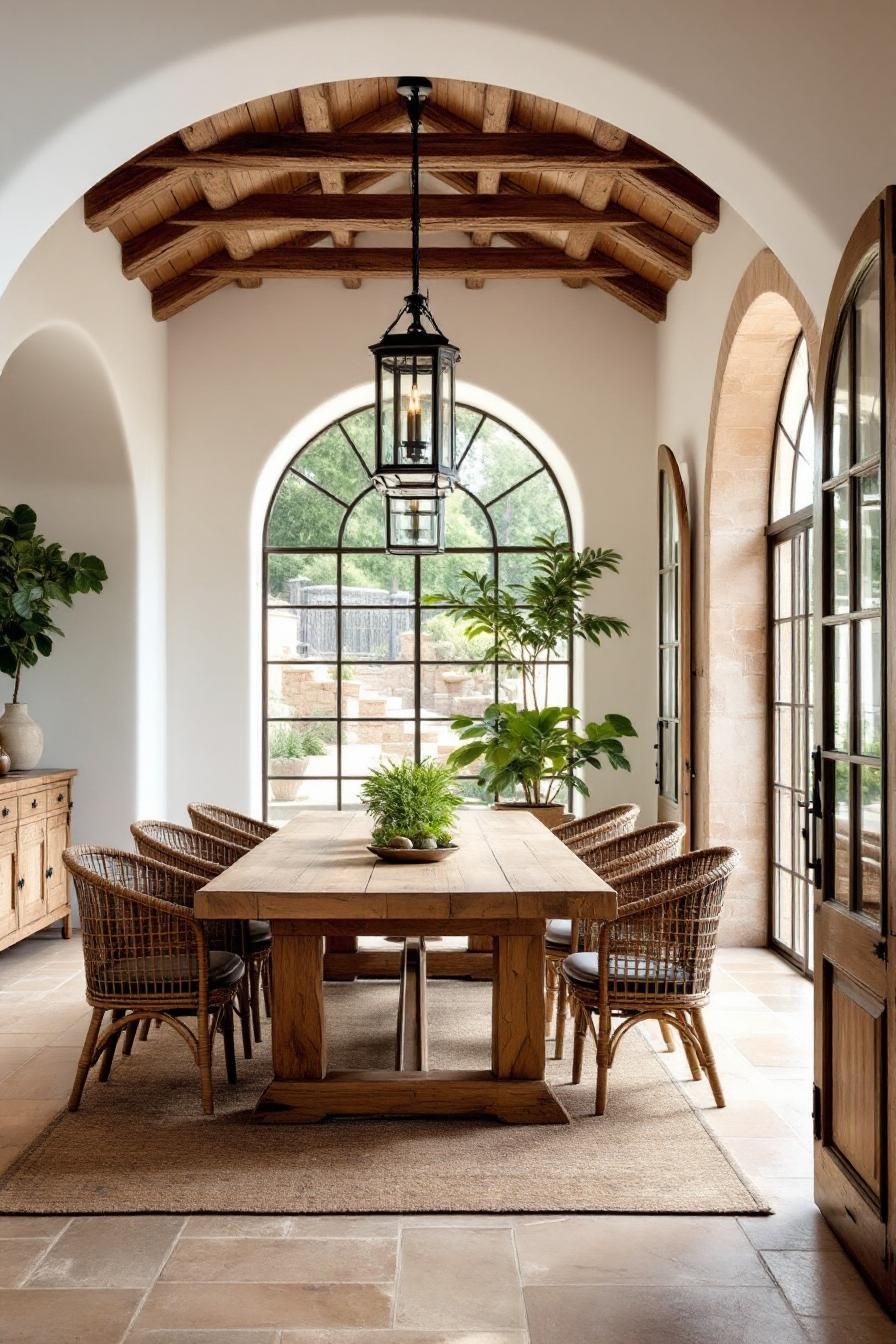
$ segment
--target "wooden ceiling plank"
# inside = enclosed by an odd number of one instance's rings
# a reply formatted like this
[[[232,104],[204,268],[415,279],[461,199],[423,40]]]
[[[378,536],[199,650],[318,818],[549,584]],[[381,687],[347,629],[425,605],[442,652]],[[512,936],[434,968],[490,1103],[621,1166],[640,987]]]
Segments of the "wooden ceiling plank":
[[[214,275],[201,275],[192,270],[184,274],[162,284],[152,291],[152,316],[159,321],[167,320],[230,283],[233,277]]]
[[[513,104],[514,94],[512,90],[500,86],[488,85],[484,92],[481,128],[484,133],[503,133],[507,131],[510,121]],[[496,170],[483,170],[477,174],[477,193],[481,196],[498,194],[500,182],[500,172]],[[491,241],[491,231],[480,229],[472,232],[472,244],[478,247],[489,246]],[[474,277],[466,277],[466,287],[474,289],[484,287],[485,279]]]
[[[389,278],[406,275],[410,269],[411,253],[409,248],[357,248],[349,252],[331,248],[304,249],[291,247],[269,249],[244,260],[235,260],[225,253],[220,253],[198,264],[190,274],[198,276],[280,278],[288,279],[329,278],[355,274],[375,278]],[[565,257],[561,250],[541,247],[499,248],[424,248],[421,259],[423,278],[462,278],[469,274],[480,274],[487,277],[561,278],[568,275],[625,280],[625,268],[604,258],[579,261]]]
[[[234,170],[322,171],[327,169],[394,172],[407,168],[408,150],[400,135],[377,133],[342,133],[284,133],[240,134],[194,154],[178,145],[151,150],[138,161],[142,167],[211,172],[222,169]],[[669,167],[669,158],[643,146],[609,152],[578,136],[512,132],[475,136],[435,133],[420,138],[421,170],[428,171],[459,169],[508,171],[618,172]]]
[[[309,132],[332,133],[334,126],[327,90],[323,84],[300,88],[299,93],[305,130]],[[318,173],[323,194],[343,195],[345,191],[345,179],[342,171],[335,169],[323,169]],[[341,248],[353,247],[355,240],[354,235],[346,229],[332,228],[331,235],[335,246]],[[360,288],[361,281],[354,277],[343,277],[343,285],[347,288]]]

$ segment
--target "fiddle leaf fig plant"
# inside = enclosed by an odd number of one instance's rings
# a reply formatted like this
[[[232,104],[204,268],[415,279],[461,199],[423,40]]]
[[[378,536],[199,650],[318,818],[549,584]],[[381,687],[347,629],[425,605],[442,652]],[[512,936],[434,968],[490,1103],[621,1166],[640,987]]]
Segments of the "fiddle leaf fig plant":
[[[13,703],[17,703],[22,670],[34,666],[40,657],[49,657],[53,650],[53,637],[64,633],[51,619],[51,609],[58,603],[71,607],[75,595],[101,592],[108,576],[104,564],[98,557],[82,552],[64,553],[59,543],[49,543],[37,531],[37,518],[33,509],[23,503],[11,508],[0,505],[0,672],[14,678]]]

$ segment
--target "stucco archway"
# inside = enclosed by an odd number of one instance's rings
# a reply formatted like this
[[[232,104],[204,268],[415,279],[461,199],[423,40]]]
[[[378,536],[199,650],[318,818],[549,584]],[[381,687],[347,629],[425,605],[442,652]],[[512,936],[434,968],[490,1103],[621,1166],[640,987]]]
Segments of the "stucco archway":
[[[78,768],[72,832],[75,840],[129,846],[129,825],[137,811],[137,642],[136,523],[131,469],[117,404],[107,373],[90,339],[75,326],[59,324],[38,330],[17,346],[0,373],[0,459],[4,504],[28,503],[37,511],[39,531],[68,550],[88,550],[101,556],[110,576],[102,594],[82,596],[56,616],[65,637],[57,640],[52,656],[23,674],[21,696],[45,731],[44,763]],[[8,683],[3,677],[3,699],[8,697]]]
[[[763,946],[767,940],[768,842],[768,619],[766,526],[774,428],[780,394],[794,342],[802,329],[807,339],[812,385],[819,347],[819,332],[807,302],[775,256],[765,249],[750,264],[737,289],[728,315],[717,364],[709,432],[704,499],[702,571],[703,590],[696,631],[696,831],[700,844],[734,844],[742,853],[742,864],[731,883],[723,923],[723,941]]]

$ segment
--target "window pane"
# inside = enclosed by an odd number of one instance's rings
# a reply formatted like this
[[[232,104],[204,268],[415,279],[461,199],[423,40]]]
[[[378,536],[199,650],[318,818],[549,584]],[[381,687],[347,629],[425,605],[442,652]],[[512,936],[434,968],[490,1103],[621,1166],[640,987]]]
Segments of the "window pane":
[[[664,797],[674,802],[678,802],[678,723],[662,722],[659,726],[660,750],[660,791]]]
[[[881,606],[881,506],[880,473],[879,468],[873,473],[858,480],[859,493],[860,603],[863,608]]]
[[[832,510],[832,564],[833,570],[832,581],[833,611],[836,613],[848,611],[850,607],[849,580],[849,540],[848,485],[844,485],[832,492],[830,506]]]
[[[783,432],[779,431],[776,437],[774,451],[774,476],[772,498],[772,519],[784,518],[792,512],[792,491],[794,460],[794,451],[790,441]]]
[[[834,899],[845,904],[849,904],[850,839],[849,765],[843,762],[834,762],[834,813],[833,820],[834,842],[834,859],[833,870]]]
[[[306,775],[330,777],[336,775],[336,746],[337,732],[335,723],[296,720],[287,722],[267,722],[268,776],[283,776],[288,780]],[[291,792],[285,783],[278,792],[285,794]],[[304,765],[292,765],[296,761],[304,761]]]
[[[789,618],[792,612],[792,542],[788,540],[777,545],[774,550],[775,570],[776,618]]]
[[[345,510],[313,486],[288,472],[278,491],[268,520],[267,541],[268,546],[300,547],[337,546],[338,532]]]
[[[841,624],[833,627],[830,633],[832,648],[832,655],[830,671],[831,677],[833,709],[832,746],[835,751],[849,752],[849,694],[851,682],[849,661],[850,655],[850,632],[848,624]]]
[[[534,693],[538,708],[544,708],[549,705],[562,706],[568,704],[568,666],[564,663],[551,663],[549,667],[541,665],[536,668]],[[508,665],[501,665],[499,672],[499,699],[524,707],[524,692],[522,676],[518,669]],[[533,688],[528,683],[525,689],[526,706],[533,709]]]
[[[492,534],[489,520],[485,512],[475,500],[463,490],[457,488],[445,500],[445,536],[446,546],[463,548],[492,545]]]
[[[832,424],[831,428],[830,457],[827,476],[838,476],[848,469],[850,461],[850,390],[849,367],[849,320],[844,323],[841,333],[839,353],[837,357],[836,373],[833,391]]]
[[[455,663],[442,664],[425,664],[420,668],[421,708],[425,714],[449,718],[461,715],[480,716],[495,699],[494,664],[461,666]]]
[[[790,622],[776,624],[774,637],[775,641],[775,699],[781,702],[789,703],[792,698],[792,628]]]
[[[337,556],[330,554],[272,554],[267,557],[267,571],[268,575],[267,592],[269,602],[297,605],[321,605],[335,602],[337,567]]]
[[[790,797],[789,791],[783,788],[775,789],[775,818],[777,847],[775,857],[777,862],[783,867],[791,870],[793,861],[792,846],[792,827]]]
[[[879,920],[881,901],[881,770],[876,767],[859,767],[861,810],[860,857],[860,883],[859,890],[860,906],[864,913]]]
[[[421,643],[420,656],[422,660],[449,662],[454,661],[472,661],[484,657],[493,642],[488,634],[477,635],[471,639],[466,635],[464,622],[458,617],[440,608],[424,607],[421,612]]]
[[[859,654],[859,754],[880,757],[882,752],[881,712],[881,622],[877,619],[865,619],[858,624]]]
[[[305,718],[331,718],[337,715],[337,667],[317,664],[299,663],[289,664],[269,663],[267,668],[268,690],[268,714],[272,717]]]
[[[388,763],[414,759],[415,742],[414,723],[413,719],[379,722],[362,719],[345,720],[342,725],[342,768],[345,775],[366,776],[370,771]],[[422,746],[422,756],[436,753]]]
[[[373,552],[369,554],[347,554],[342,557],[342,602],[347,605],[372,605],[381,604],[408,605],[413,601],[414,583],[414,558]]]
[[[668,644],[676,641],[678,637],[678,570],[671,570],[661,575],[660,586],[661,619],[660,628],[660,639],[663,644]]]
[[[369,471],[373,473],[375,462],[375,413],[373,408],[369,407],[346,418],[342,423],[347,434],[363,459]]]
[[[317,483],[348,504],[370,484],[369,476],[337,424],[326,430],[297,456],[292,465],[294,470]]]
[[[781,403],[780,422],[792,442],[796,442],[804,406],[808,397],[808,357],[805,339],[801,336],[798,340],[792,357]]]
[[[661,651],[660,658],[660,718],[666,718],[678,717],[678,652],[676,648],[668,648]]]
[[[456,405],[456,452],[458,462],[468,448],[480,425],[484,428],[488,421],[484,417],[482,412],[473,408]]]
[[[553,533],[561,540],[567,538],[567,527],[562,503],[547,473],[542,474],[523,484],[492,506],[489,511],[496,529],[498,545],[531,545],[535,537]]]
[[[490,577],[494,575],[494,556],[488,552],[462,555],[453,555],[449,554],[421,557],[420,563],[421,579],[421,593],[424,597],[428,594],[441,594],[451,591],[455,591],[464,583],[463,576],[464,572],[469,572]]]
[[[541,467],[542,463],[529,447],[510,430],[496,421],[490,419],[485,421],[462,464],[460,478],[461,484],[485,504]],[[553,489],[548,477],[548,489]]]
[[[795,512],[812,504],[814,485],[814,440],[815,432],[812,406],[808,405],[806,411],[798,445],[793,507]]]
[[[880,323],[879,262],[875,259],[862,282],[855,300],[857,439],[857,455],[860,460],[879,455],[880,451]]]
[[[343,547],[361,547],[380,552],[385,551],[385,505],[383,497],[371,490],[357,501],[348,515],[342,539]]]
[[[789,786],[794,782],[792,776],[792,712],[789,706],[784,708],[776,708],[775,713],[775,737],[776,749],[775,772],[776,782],[782,785]]]
[[[788,948],[792,947],[792,878],[790,872],[775,868],[775,907],[776,922],[775,932],[777,940]]]
[[[352,663],[394,661],[412,661],[415,655],[414,608],[410,605],[368,608],[347,605],[342,609],[341,618],[342,655],[345,662]]]

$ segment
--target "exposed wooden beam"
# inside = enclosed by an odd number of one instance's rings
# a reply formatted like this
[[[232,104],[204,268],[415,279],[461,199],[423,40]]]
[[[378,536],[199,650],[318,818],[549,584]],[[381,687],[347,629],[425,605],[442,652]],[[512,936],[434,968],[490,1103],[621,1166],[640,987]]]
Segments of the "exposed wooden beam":
[[[328,248],[303,249],[282,247],[268,249],[244,260],[234,260],[223,252],[197,264],[190,274],[222,276],[233,279],[246,277],[296,279],[329,278],[355,274],[371,278],[405,277],[411,269],[411,251],[407,248],[357,248],[350,252]],[[425,248],[421,255],[421,271],[424,278],[462,278],[469,274],[496,277],[557,279],[569,275],[583,275],[587,278],[626,278],[626,268],[603,257],[598,260],[577,261],[565,257],[562,251],[548,248],[433,248]]]
[[[572,270],[558,277],[565,283],[583,278],[655,322],[664,321],[666,314],[667,296],[664,290],[610,258],[596,252],[584,263],[567,258],[562,246],[551,244],[542,244],[537,250],[564,261],[571,267],[578,266],[584,268],[579,272]],[[501,233],[500,237],[514,247],[527,252],[533,251],[533,238],[524,234]],[[593,274],[586,273],[592,264],[595,268]],[[601,265],[616,269],[604,272]]]
[[[485,89],[483,115],[481,130],[485,133],[505,133],[508,128],[513,104],[514,92],[510,89],[489,85]],[[481,196],[498,193],[500,180],[500,172],[496,170],[481,170],[477,177],[477,193]],[[491,231],[485,229],[473,230],[472,241],[474,246],[489,246],[491,241]],[[467,277],[466,286],[471,289],[482,288],[485,283],[483,279],[475,277]]]
[[[305,131],[331,133],[334,129],[327,91],[325,85],[306,86],[298,90]],[[345,192],[345,175],[341,170],[325,169],[318,174],[323,195],[343,196]],[[343,227],[335,226],[330,230],[334,245],[343,248],[353,247],[355,240],[353,234]],[[342,282],[346,288],[360,288],[361,279],[345,276]]]
[[[328,169],[389,172],[406,170],[409,162],[409,138],[394,134],[296,133],[241,134],[192,155],[181,146],[158,147],[140,159],[141,166],[206,172],[226,168],[233,171],[320,172]],[[619,152],[602,150],[592,142],[575,135],[519,132],[488,135],[429,134],[420,138],[420,169],[431,171],[456,168],[518,172],[534,171],[607,172],[616,175],[622,170],[668,167],[669,158],[643,146]]]
[[[84,198],[84,212],[86,225],[95,231],[111,226],[125,214],[146,204],[162,191],[176,185],[189,177],[189,170],[185,165],[178,169],[170,169],[148,166],[137,159],[116,170],[87,191]],[[176,150],[183,146],[176,135],[155,148]]]
[[[153,317],[159,321],[167,320],[204,298],[228,285],[233,277],[198,274],[194,269],[163,283],[151,292]]]

